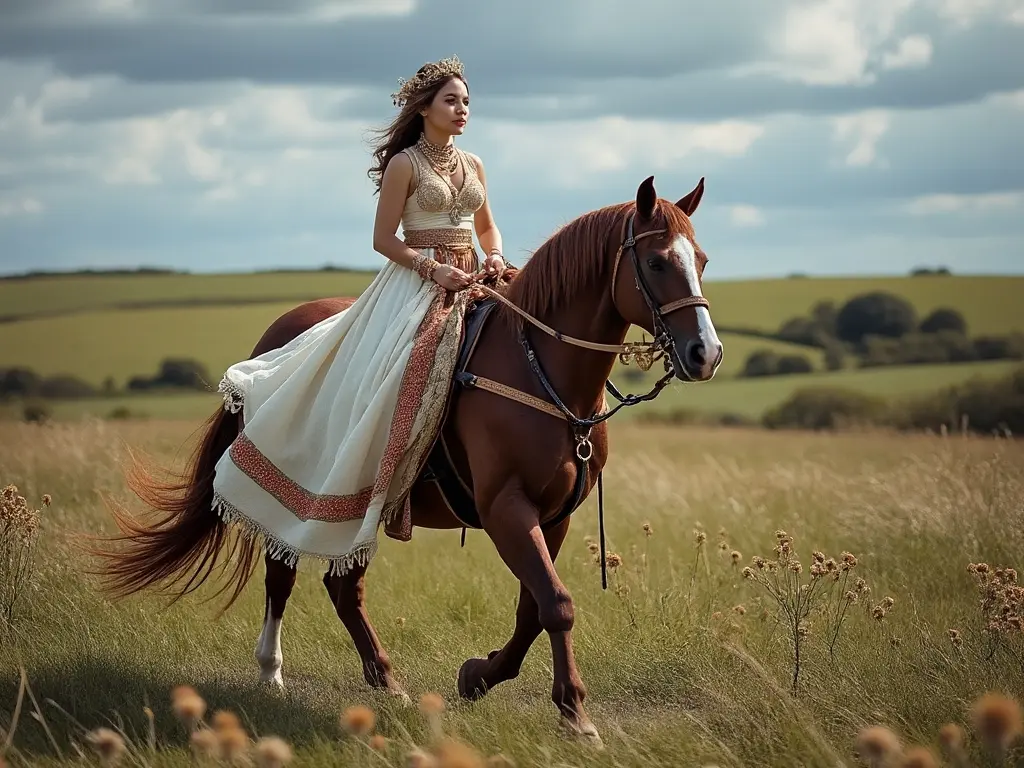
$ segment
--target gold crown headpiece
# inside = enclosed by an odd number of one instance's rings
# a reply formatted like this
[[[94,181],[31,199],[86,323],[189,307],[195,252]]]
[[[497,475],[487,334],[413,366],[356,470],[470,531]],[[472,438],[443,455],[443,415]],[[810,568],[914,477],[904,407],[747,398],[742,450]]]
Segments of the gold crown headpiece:
[[[414,93],[438,81],[454,75],[463,76],[465,67],[456,55],[439,61],[425,64],[418,73],[409,79],[398,78],[399,88],[392,96],[394,106],[402,107]]]

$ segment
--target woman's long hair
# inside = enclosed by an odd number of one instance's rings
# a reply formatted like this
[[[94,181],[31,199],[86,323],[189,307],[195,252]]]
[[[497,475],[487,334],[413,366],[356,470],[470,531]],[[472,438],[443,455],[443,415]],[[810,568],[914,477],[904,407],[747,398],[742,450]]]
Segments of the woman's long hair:
[[[384,172],[388,164],[394,156],[406,148],[416,143],[424,129],[424,120],[419,111],[431,104],[439,91],[452,80],[457,78],[466,83],[465,78],[459,75],[450,75],[412,94],[394,120],[385,128],[377,132],[378,138],[372,155],[376,163],[368,170],[368,175],[375,183],[375,194],[379,192]]]

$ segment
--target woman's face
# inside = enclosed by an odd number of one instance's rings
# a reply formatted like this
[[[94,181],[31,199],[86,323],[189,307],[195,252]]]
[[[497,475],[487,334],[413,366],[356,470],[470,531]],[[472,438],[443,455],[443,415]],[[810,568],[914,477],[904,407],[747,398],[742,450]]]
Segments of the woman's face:
[[[438,92],[428,108],[421,113],[425,121],[438,133],[445,136],[462,135],[469,115],[469,93],[466,85],[459,77],[453,77]]]

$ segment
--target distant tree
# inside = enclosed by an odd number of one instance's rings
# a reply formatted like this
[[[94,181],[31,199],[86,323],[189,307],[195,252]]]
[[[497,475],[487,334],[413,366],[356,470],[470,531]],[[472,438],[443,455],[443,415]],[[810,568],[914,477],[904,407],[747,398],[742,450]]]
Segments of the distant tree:
[[[50,399],[78,399],[92,397],[97,394],[96,389],[90,384],[74,376],[61,374],[46,378],[40,384],[38,390],[38,396]]]
[[[26,368],[11,368],[4,370],[0,370],[0,397],[23,398],[34,395],[38,392],[40,378],[33,370]]]
[[[770,376],[776,374],[778,369],[778,355],[773,351],[765,349],[752,352],[747,358],[745,362],[744,367],[740,375],[744,377],[751,377]]]
[[[838,339],[857,344],[868,336],[877,336],[891,338],[898,338],[918,328],[915,308],[904,298],[883,291],[875,291],[853,297],[840,309],[836,319],[836,331]]]
[[[814,370],[811,362],[806,356],[798,354],[781,355],[777,362],[776,370],[779,375],[800,374],[810,373]]]
[[[162,361],[155,383],[164,386],[194,389],[207,389],[209,385],[210,375],[203,364],[193,359],[169,358]]]
[[[937,308],[921,322],[919,329],[922,333],[937,333],[943,331],[951,331],[963,334],[967,334],[967,324],[962,314],[951,308]]]

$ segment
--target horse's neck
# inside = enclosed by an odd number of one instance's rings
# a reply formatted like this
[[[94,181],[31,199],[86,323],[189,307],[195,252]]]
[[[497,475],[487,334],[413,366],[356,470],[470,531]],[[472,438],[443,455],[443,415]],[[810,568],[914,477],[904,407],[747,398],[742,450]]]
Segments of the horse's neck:
[[[603,401],[605,384],[608,379],[615,361],[614,354],[586,349],[554,338],[544,333],[534,332],[531,337],[541,364],[556,392],[565,404],[578,416],[590,417]],[[622,344],[628,330],[628,325],[615,310],[609,287],[603,285],[573,299],[563,308],[542,319],[547,325],[566,335],[588,341],[605,344]]]

